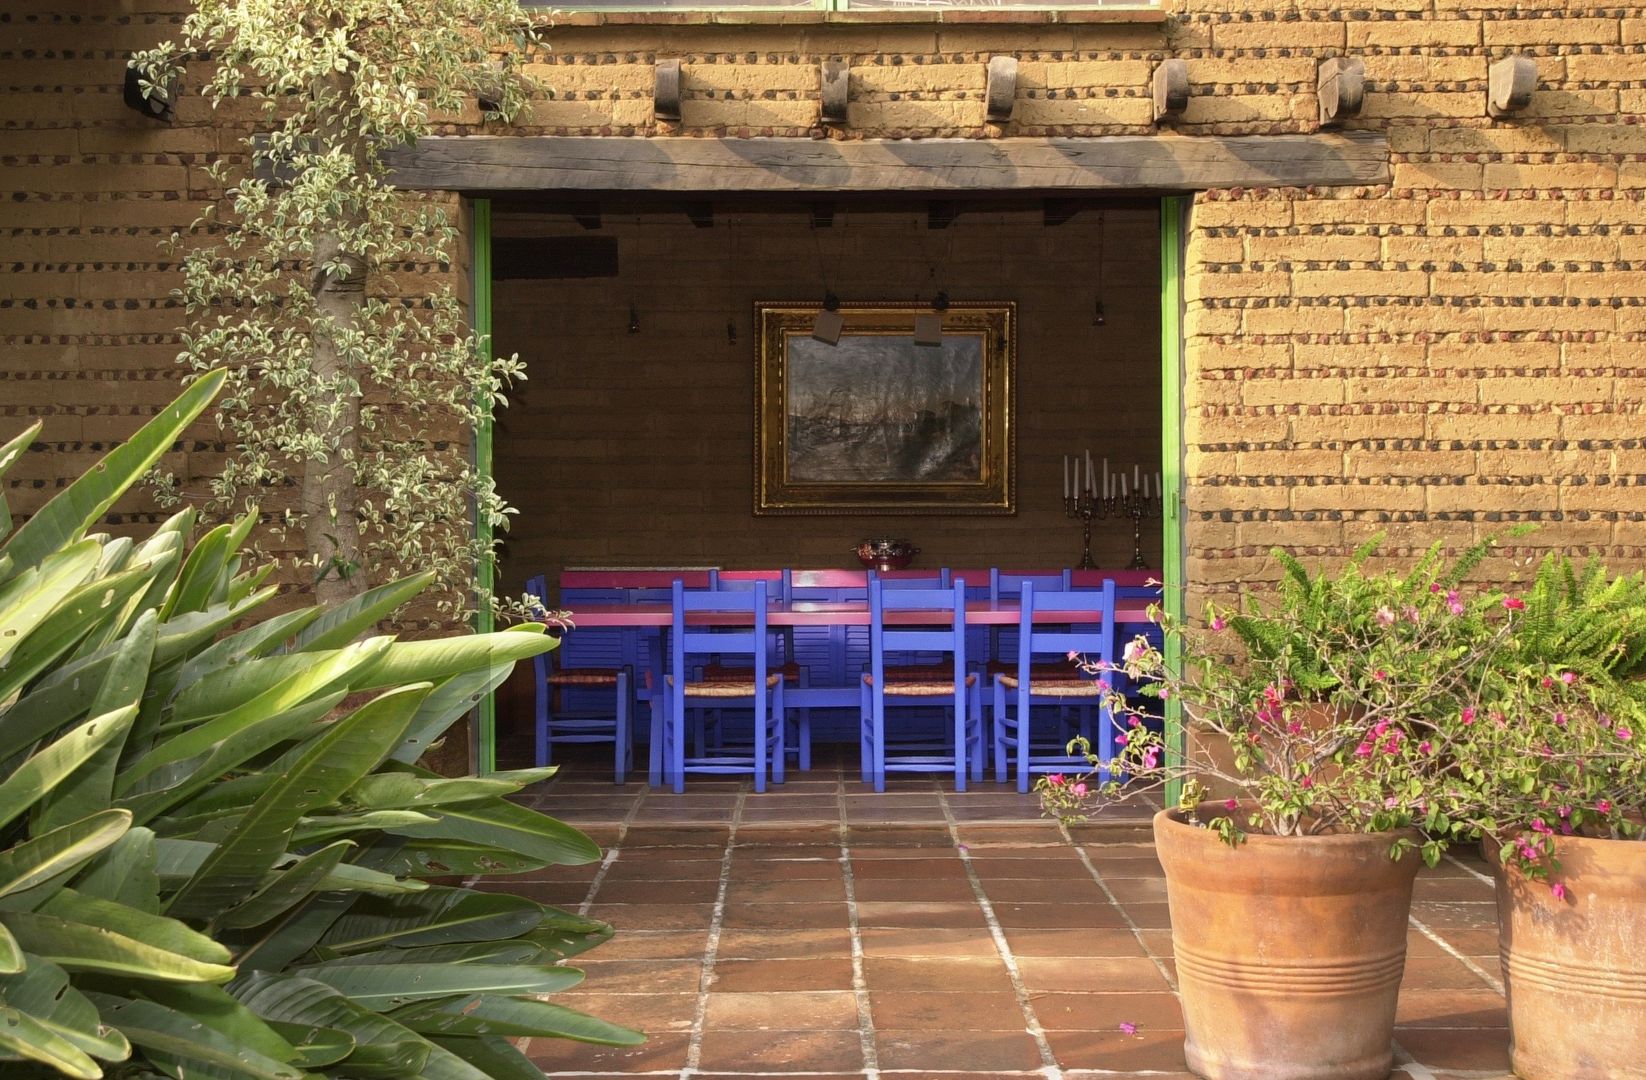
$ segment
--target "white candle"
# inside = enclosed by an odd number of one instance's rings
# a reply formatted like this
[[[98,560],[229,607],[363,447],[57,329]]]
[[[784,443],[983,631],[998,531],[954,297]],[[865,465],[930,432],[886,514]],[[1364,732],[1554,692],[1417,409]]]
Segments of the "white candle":
[[[1108,498],[1110,494],[1110,486],[1109,465],[1108,458],[1105,456],[1103,460],[1103,479],[1104,497]]]
[[[1063,455],[1063,495],[1065,499],[1070,498],[1070,482],[1069,463],[1068,454]]]
[[[1089,487],[1093,482],[1093,474],[1094,476],[1093,461],[1089,449],[1085,451],[1085,458],[1087,477]]]
[[[1087,475],[1087,493],[1094,497],[1096,496],[1096,478],[1094,473],[1089,469]]]
[[[1125,499],[1128,495],[1127,481],[1123,474],[1120,476],[1120,498]]]
[[[1073,488],[1074,493],[1078,494],[1081,489],[1081,479],[1080,458],[1075,454],[1073,462],[1074,471]]]
[[[1146,500],[1149,496],[1149,477],[1146,473],[1143,477],[1142,495]]]
[[[1140,487],[1140,466],[1134,464],[1134,474],[1132,480],[1132,489],[1137,491]]]

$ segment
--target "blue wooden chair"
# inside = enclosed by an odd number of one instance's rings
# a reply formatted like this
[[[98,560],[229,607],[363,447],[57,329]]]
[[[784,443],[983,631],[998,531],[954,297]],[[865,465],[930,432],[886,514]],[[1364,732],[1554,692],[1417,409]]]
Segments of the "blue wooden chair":
[[[573,666],[555,662],[572,657],[573,653],[565,642],[557,649],[534,657],[535,689],[535,761],[538,766],[552,765],[554,744],[594,743],[613,742],[615,782],[622,785],[634,761],[634,741],[631,720],[631,667],[616,663]],[[615,694],[610,707],[587,708],[569,698],[592,691],[609,689]],[[528,581],[526,591],[546,601],[548,595],[545,575],[537,575]],[[590,647],[594,650],[614,650],[618,642],[604,640],[612,635],[603,635]],[[566,642],[578,639],[574,629],[566,634]],[[612,660],[621,655],[612,651]]]
[[[767,572],[710,571],[710,590],[735,591],[752,591],[757,583],[765,582],[768,589],[768,599],[787,605],[792,600],[792,571],[783,568],[771,581]],[[794,626],[780,626],[771,631],[769,639],[779,647],[768,655],[768,672],[780,672],[785,684],[787,698],[794,699],[796,690],[808,686],[808,673],[796,659]],[[786,702],[785,720],[790,726],[785,735],[786,753],[795,757],[798,768],[803,771],[811,768],[810,709],[792,707],[792,702]],[[718,657],[701,669],[704,680],[724,680],[748,675],[748,669],[726,664]],[[701,753],[707,737],[719,738],[720,710],[706,710],[713,722],[706,736],[704,725],[693,725],[696,750]]]
[[[662,701],[660,766],[676,793],[683,791],[685,774],[752,775],[755,792],[765,792],[769,774],[774,782],[782,783],[784,762],[783,675],[768,669],[767,615],[768,605],[766,582],[758,580],[749,591],[687,591],[679,579],[673,585],[670,657]],[[753,714],[752,736],[749,747],[711,747],[687,757],[687,707],[751,707]],[[688,624],[689,612],[747,612],[750,625],[727,628],[700,627]],[[704,658],[733,658],[740,669],[712,679],[694,671]]]
[[[1008,762],[1015,763],[1018,791],[1028,792],[1031,774],[1084,770],[1089,762],[1066,752],[1070,733],[1064,725],[1063,707],[1078,701],[1097,705],[1097,731],[1082,730],[1104,762],[1113,757],[1113,722],[1097,677],[1083,673],[1067,655],[1073,651],[1102,664],[1106,679],[1115,656],[1115,583],[1106,580],[1100,590],[1101,621],[1094,625],[1062,626],[1034,623],[1034,611],[1091,610],[1094,591],[1039,591],[1031,581],[1023,584],[1015,671],[994,674],[992,720],[997,782],[1005,782]],[[1048,714],[1042,727],[1055,730],[1037,732],[1034,706],[1058,706],[1057,714]]]
[[[966,667],[965,612],[965,585],[959,580],[949,589],[885,589],[883,581],[869,581],[870,618],[870,669],[862,676],[860,737],[863,779],[884,792],[887,772],[952,772],[957,791],[965,791],[969,774],[981,780],[985,747],[981,722],[979,678]],[[887,705],[939,705],[951,711],[952,735],[935,744],[892,739],[887,722]],[[920,674],[901,679],[895,665],[887,665],[888,654],[898,652],[948,657],[947,667],[936,671],[923,665]],[[946,625],[901,626],[887,624],[886,613],[910,610],[944,612]]]

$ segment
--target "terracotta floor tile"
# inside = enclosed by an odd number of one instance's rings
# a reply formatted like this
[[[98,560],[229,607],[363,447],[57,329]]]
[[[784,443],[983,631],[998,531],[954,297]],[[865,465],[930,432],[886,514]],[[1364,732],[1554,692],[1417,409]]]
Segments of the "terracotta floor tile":
[[[631,826],[621,842],[623,847],[632,849],[636,848],[659,847],[724,848],[730,839],[730,827],[672,827],[660,824],[640,823]],[[654,803],[652,809],[664,809]]]
[[[1399,998],[1396,1018],[1397,1028],[1506,1028],[1507,1014],[1504,998],[1494,991],[1481,989],[1424,990],[1403,986]]]
[[[740,840],[733,850],[733,866],[738,867],[756,863],[806,861],[819,860],[837,864],[840,857],[840,847],[831,836],[828,843],[818,843],[818,834],[824,830],[809,830],[810,839],[803,839],[801,832],[789,831],[789,842],[778,844],[767,844],[761,843],[743,844]],[[758,832],[751,835],[759,836]]]
[[[1145,949],[1151,956],[1169,957],[1173,955],[1172,933],[1170,929],[1140,929],[1139,933]]]
[[[696,993],[570,993],[555,994],[553,1003],[615,1023],[653,1034],[675,1031],[690,1031],[699,999]]]
[[[1171,925],[1168,905],[1164,902],[1153,903],[1147,902],[1132,902],[1123,904],[1124,911],[1131,923],[1140,929],[1169,930]]]
[[[699,931],[651,931],[629,930],[622,931],[583,956],[589,960],[605,961],[622,960],[677,960],[681,959],[702,960],[707,944],[707,929]]]
[[[1428,1029],[1408,1028],[1398,1032],[1396,1042],[1416,1061],[1431,1068],[1466,1070],[1508,1070],[1508,1029],[1477,1028],[1459,1029],[1432,1028]]]
[[[858,902],[956,902],[975,903],[975,895],[970,882],[961,875],[946,875],[924,878],[871,878],[854,879],[854,893]]]
[[[805,990],[851,990],[853,985],[853,966],[849,957],[816,957],[808,958],[737,960],[716,959],[712,989],[717,992],[792,991]]]
[[[712,904],[718,896],[719,882],[710,880],[693,880],[673,881],[666,883],[640,880],[620,881],[604,881],[595,895],[596,903],[602,905],[620,904],[629,905],[654,904],[665,899],[672,903],[695,904]]]
[[[1004,964],[996,957],[954,958],[891,958],[868,956],[863,961],[864,978],[871,995],[892,992],[940,992],[1011,991],[1011,981]]]
[[[654,961],[622,960],[600,960],[596,949],[584,957],[578,957],[575,965],[583,969],[587,977],[577,989],[582,992],[619,993],[696,993],[701,985],[702,962],[684,960]]]
[[[705,1031],[758,1029],[784,1031],[817,1030],[858,1030],[860,1021],[855,994],[849,991],[728,992],[717,992],[708,994],[705,1016]]]
[[[1414,899],[1428,901],[1495,901],[1494,889],[1492,885],[1469,876],[1444,877],[1421,874],[1414,885]]]
[[[728,904],[759,904],[833,901],[845,904],[846,894],[843,876],[756,881],[740,880],[734,872],[728,883],[726,898]]]
[[[928,992],[904,990],[870,992],[871,1015],[876,1030],[880,1032],[899,1030],[984,1030],[1025,1031],[1026,1023],[1015,995],[1009,992],[980,992],[958,991]]]
[[[1096,960],[1071,958],[1020,957],[1017,962],[1024,985],[1031,991],[1072,991],[1095,992],[1145,991],[1160,992],[1170,989],[1154,961],[1144,958],[1119,957]]]
[[[986,929],[956,928],[907,929],[900,928],[867,928],[860,933],[865,957],[997,957],[998,953],[993,938]]]
[[[702,1039],[700,1065],[704,1070],[769,1071],[859,1072],[863,1066],[861,1037],[857,1031],[802,1030],[798,1031],[706,1031]]]
[[[969,824],[960,826],[957,832],[960,842],[974,847],[982,845],[990,846],[1028,843],[1067,846],[1059,827],[1055,822],[1048,821],[1031,825]]]
[[[1120,912],[1112,906],[1048,902],[1044,903],[997,903],[993,905],[995,917],[1003,928],[1121,928],[1127,925]]]
[[[1183,1050],[1184,1035],[1181,1030],[1151,1029],[1140,1027],[1134,1034],[1128,1034],[1118,1029],[1081,1031],[1047,1031],[1046,1037],[1059,1064],[1067,1069],[1099,1069],[1117,1072],[1176,1071],[1185,1069]]]
[[[1088,878],[1059,878],[1051,880],[1032,878],[1003,878],[989,877],[982,879],[984,890],[989,899],[995,903],[1014,902],[1051,902],[1088,905],[1108,903],[1107,898],[1096,882]]]
[[[1130,929],[1081,927],[1043,929],[1009,928],[1005,931],[1008,945],[1014,955],[1021,957],[1081,957],[1098,958],[1114,956],[1145,956],[1145,949]]]
[[[968,881],[964,865],[958,857],[930,858],[865,858],[862,853],[854,849],[852,853],[852,873],[856,881],[879,880],[930,880],[943,879],[962,882]]]
[[[719,860],[695,860],[669,864],[662,860],[635,860],[627,858],[628,852],[622,852],[617,860],[610,866],[604,879],[606,885],[628,882],[637,882],[651,884],[675,881],[717,882],[722,874],[722,866]]]
[[[1078,859],[1011,857],[999,857],[987,852],[972,855],[970,862],[975,872],[986,883],[993,879],[1011,878],[1048,880],[1065,879],[1091,880],[1090,873]]]
[[[517,881],[505,878],[475,883],[480,891],[505,892],[525,897],[549,905],[574,909],[588,897],[591,882],[533,881]]]
[[[727,879],[732,883],[746,885],[767,882],[822,881],[843,880],[843,869],[837,857],[826,858],[741,860],[734,861]]]
[[[1488,986],[1482,978],[1459,961],[1449,956],[1429,957],[1412,957],[1408,956],[1401,988],[1410,990],[1483,989]]]
[[[849,830],[848,838],[851,846],[900,847],[928,847],[953,848],[953,842],[946,826],[919,827],[895,824],[879,825],[871,823],[854,823]],[[854,804],[848,803],[848,811]]]
[[[1181,1031],[1183,1027],[1182,1013],[1176,995],[1169,992],[1134,992],[1105,993],[1037,992],[1030,994],[1031,1005],[1040,1024],[1045,1030],[1118,1031],[1122,1023],[1134,1024],[1140,1029],[1161,1029]]]
[[[1413,901],[1412,915],[1430,928],[1439,931],[1443,928],[1487,928],[1496,926],[1496,908],[1494,903],[1445,901]]]
[[[1432,928],[1445,942],[1462,955],[1473,957],[1490,957],[1495,966],[1499,956],[1499,936],[1495,926],[1488,928]],[[1493,966],[1494,974],[1497,969]]]
[[[844,927],[849,924],[848,908],[843,902],[827,903],[729,903],[724,908],[723,927],[739,929],[802,929]]]
[[[644,1044],[632,1047],[605,1047],[562,1039],[531,1038],[526,1044],[525,1053],[541,1070],[551,1073],[562,1070],[633,1073],[663,1070],[679,1070],[686,1062],[689,1036],[685,1033],[670,1032],[651,1036]]]
[[[850,932],[845,926],[836,927],[786,930],[726,928],[721,932],[716,963],[728,959],[751,959],[758,960],[849,956],[851,952]]]
[[[881,901],[858,902],[857,909],[859,925],[864,928],[896,927],[917,928],[984,927],[986,923],[981,908],[975,903],[934,903]]]
[[[1115,856],[1106,858],[1088,847],[1084,849],[1098,871],[1106,881],[1130,878],[1163,878],[1164,872],[1158,861],[1152,854],[1143,856]]]
[[[707,928],[712,921],[713,907],[711,903],[601,903],[598,899],[586,913],[591,917],[609,922],[620,932],[627,930],[691,930]],[[662,900],[668,892],[660,888],[654,895],[656,900]]]
[[[1128,878],[1105,879],[1105,884],[1117,900],[1124,904],[1151,903],[1164,903],[1167,898],[1164,877],[1136,877]]]
[[[965,1028],[943,1031],[877,1031],[874,1039],[880,1066],[885,1069],[976,1070],[1030,1070],[1041,1065],[1040,1053],[1033,1039],[1027,1033],[1002,1031],[982,1032]]]

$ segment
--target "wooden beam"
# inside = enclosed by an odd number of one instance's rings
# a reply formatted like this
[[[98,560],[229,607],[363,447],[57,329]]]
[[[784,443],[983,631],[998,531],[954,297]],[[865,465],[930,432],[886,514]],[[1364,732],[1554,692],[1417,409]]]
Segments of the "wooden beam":
[[[1152,78],[1153,115],[1156,123],[1177,117],[1186,111],[1189,97],[1189,85],[1186,62],[1178,59],[1166,59],[1157,65]]]
[[[838,59],[830,59],[822,62],[820,70],[820,118],[823,123],[844,125],[848,120],[849,84],[849,62]]]
[[[1491,118],[1503,118],[1525,109],[1529,105],[1537,83],[1536,61],[1528,56],[1509,56],[1490,65],[1487,110]]]
[[[673,122],[681,120],[682,76],[681,61],[677,58],[658,60],[654,74],[654,119]]]
[[[1322,127],[1338,126],[1361,111],[1364,101],[1364,64],[1361,59],[1338,57],[1322,61],[1317,72],[1317,89],[1319,100],[1319,121]]]
[[[1014,110],[1019,65],[1016,57],[994,56],[988,62],[986,82],[986,119],[992,123],[1003,124],[1009,121]]]
[[[844,141],[795,138],[716,139],[684,137],[647,138],[532,136],[429,137],[410,148],[386,151],[394,184],[402,188],[472,192],[547,191],[686,193],[980,192],[1191,191],[1225,187],[1383,184],[1391,179],[1387,137],[1380,132],[1249,136],[1119,136],[1083,139],[953,139]]]

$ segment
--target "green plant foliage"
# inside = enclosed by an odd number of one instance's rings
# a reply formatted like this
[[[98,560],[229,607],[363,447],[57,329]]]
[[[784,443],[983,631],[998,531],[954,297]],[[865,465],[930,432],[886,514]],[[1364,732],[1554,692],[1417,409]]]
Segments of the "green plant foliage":
[[[145,95],[190,74],[213,109],[261,108],[264,120],[208,170],[226,198],[208,208],[187,237],[174,236],[188,318],[179,359],[189,369],[227,380],[215,413],[232,449],[222,471],[210,480],[207,513],[232,516],[273,488],[292,486],[297,497],[270,526],[298,538],[320,599],[336,602],[410,566],[435,571],[440,604],[449,614],[473,602],[476,565],[494,552],[468,525],[475,513],[500,530],[514,511],[464,456],[465,434],[504,402],[504,388],[526,375],[518,357],[494,357],[468,326],[464,303],[450,286],[458,235],[441,200],[394,190],[384,152],[435,132],[437,114],[459,114],[482,95],[508,120],[525,104],[519,66],[536,33],[515,0],[433,0],[408,6],[373,0],[199,0],[182,22],[178,39],[133,56]],[[211,581],[211,565],[239,545],[209,538],[195,548],[203,564],[197,584]],[[177,477],[158,476],[161,499],[181,499]],[[186,587],[173,594],[183,606],[200,600]]]
[[[639,1034],[540,1000],[581,981],[582,972],[561,962],[607,939],[611,927],[516,896],[434,883],[430,878],[515,872],[597,859],[599,849],[579,832],[507,798],[554,770],[528,769],[482,778],[443,778],[416,767],[415,758],[516,662],[554,647],[532,626],[447,641],[402,642],[364,634],[430,582],[430,574],[383,585],[334,608],[308,608],[257,619],[274,592],[238,556],[251,520],[228,522],[188,545],[192,516],[182,513],[141,542],[88,534],[95,522],[209,404],[223,377],[209,373],[132,439],[8,536],[0,550],[0,1076],[15,1080],[49,1076],[247,1080],[360,1077],[390,1080],[512,1080],[533,1070],[509,1040],[526,1035],[630,1045]],[[38,426],[0,448],[0,475],[37,432]]]

